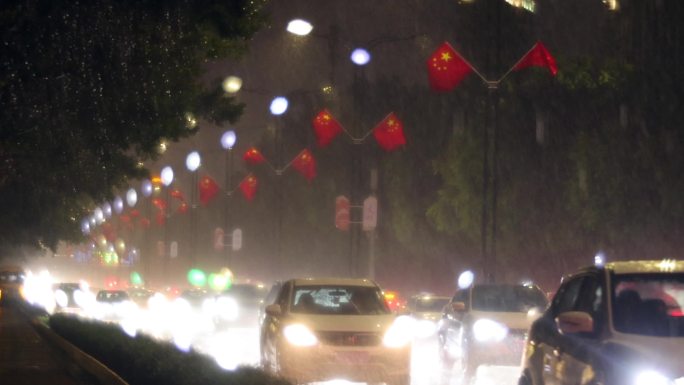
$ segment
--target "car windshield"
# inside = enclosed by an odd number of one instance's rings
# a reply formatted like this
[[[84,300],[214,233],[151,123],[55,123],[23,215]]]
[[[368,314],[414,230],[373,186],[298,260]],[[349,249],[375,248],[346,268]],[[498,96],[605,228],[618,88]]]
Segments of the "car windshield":
[[[360,315],[390,314],[391,312],[383,298],[382,292],[377,287],[359,286],[299,286],[295,288],[292,300],[292,313],[315,314]]]
[[[448,302],[451,299],[448,297],[423,297],[415,300],[413,312],[441,312],[443,308]]]
[[[617,331],[626,333],[662,337],[684,337],[684,313],[682,309],[684,302],[684,273],[672,274],[656,273],[658,274],[626,274],[614,275],[612,284],[613,324]]]
[[[472,309],[480,311],[503,312],[526,312],[533,308],[543,309],[547,306],[547,301],[543,292],[535,286],[513,285],[481,285],[473,288],[472,293]]]

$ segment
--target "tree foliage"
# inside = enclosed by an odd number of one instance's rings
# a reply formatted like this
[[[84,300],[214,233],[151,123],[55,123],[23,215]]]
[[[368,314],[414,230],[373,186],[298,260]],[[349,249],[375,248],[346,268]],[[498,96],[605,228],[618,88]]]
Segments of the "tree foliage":
[[[4,244],[41,244],[52,247],[58,239],[77,239],[81,220],[92,203],[111,198],[113,189],[125,185],[126,181],[146,174],[141,162],[156,158],[160,140],[175,141],[193,134],[199,129],[194,123],[198,118],[216,122],[237,120],[243,106],[200,83],[204,64],[209,60],[243,54],[248,38],[265,22],[259,1],[192,1],[188,0],[142,1],[100,1],[86,2],[33,0],[29,1],[4,1],[0,7],[2,42],[0,49],[0,98],[3,108],[0,114],[0,197],[0,241]]]

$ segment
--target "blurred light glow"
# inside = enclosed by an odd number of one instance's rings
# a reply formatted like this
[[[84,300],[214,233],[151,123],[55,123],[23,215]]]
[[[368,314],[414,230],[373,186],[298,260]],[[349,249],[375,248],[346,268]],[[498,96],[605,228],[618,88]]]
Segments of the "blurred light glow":
[[[174,177],[174,173],[172,168],[169,166],[167,166],[162,169],[161,174],[161,180],[163,185],[168,187],[173,181]]]
[[[300,36],[305,36],[309,34],[313,29],[312,24],[305,20],[301,19],[294,19],[289,22],[287,26],[286,30],[291,33]]]
[[[124,208],[124,204],[122,198],[118,196],[116,196],[113,203],[114,208],[113,206],[114,211],[118,214],[120,214],[122,213]]]
[[[200,166],[201,164],[201,159],[200,154],[196,151],[191,151],[186,158],[186,166],[189,171],[193,172],[197,170]]]
[[[142,181],[141,185],[141,189],[143,196],[148,197],[152,194],[153,190],[152,182],[148,179],[146,179]]]
[[[594,257],[594,262],[595,266],[603,266],[605,263],[605,254],[602,252],[598,252]]]
[[[127,203],[129,207],[133,207],[136,205],[137,201],[137,193],[135,189],[134,188],[130,188],[126,193],[126,197]]]
[[[474,281],[474,274],[472,271],[468,270],[461,273],[458,278],[458,287],[461,289],[466,289],[470,287],[473,283]]]
[[[656,371],[652,370],[647,370],[639,373],[636,377],[634,383],[636,385],[668,385],[672,383],[667,377],[660,373]]]
[[[350,58],[353,63],[360,66],[363,66],[369,63],[371,59],[371,57],[370,53],[366,50],[362,48],[357,48],[352,51]]]
[[[101,208],[100,207],[96,207],[93,213],[95,219],[98,224],[104,222],[104,214]]]
[[[396,318],[383,337],[383,345],[389,348],[401,348],[411,343],[412,338],[415,325],[415,321],[411,317],[405,316],[401,316]]]
[[[88,219],[83,219],[81,223],[81,231],[85,234],[87,235],[90,234],[90,223]]]
[[[197,120],[194,114],[188,112],[188,113],[185,114],[185,121],[186,127],[190,129],[194,129],[197,125]]]
[[[487,319],[478,319],[473,325],[473,334],[476,340],[480,342],[500,342],[506,337],[508,330],[505,326],[495,321]]]
[[[221,274],[215,274],[213,273],[209,275],[208,282],[211,289],[218,291],[223,291],[229,288],[229,282],[230,278],[228,276]]]
[[[227,130],[229,131],[225,131],[221,138],[221,145],[224,149],[228,150],[232,149],[234,145],[236,142],[236,135],[234,131],[232,130]]]
[[[110,218],[112,215],[112,209],[111,205],[107,202],[106,201],[103,205],[102,210],[105,217],[106,218]]]
[[[188,281],[191,285],[199,287],[205,286],[207,282],[207,278],[206,275],[202,270],[198,269],[192,269],[188,271],[187,276]]]
[[[222,84],[224,91],[231,94],[236,93],[241,89],[242,85],[242,79],[236,76],[229,76],[224,79],[224,80]]]
[[[288,106],[288,99],[282,96],[278,96],[273,99],[270,105],[270,110],[273,115],[280,115],[284,114],[287,110]]]
[[[309,328],[302,324],[292,324],[287,326],[283,329],[283,333],[287,341],[296,346],[312,346],[317,344],[318,342],[317,338]]]

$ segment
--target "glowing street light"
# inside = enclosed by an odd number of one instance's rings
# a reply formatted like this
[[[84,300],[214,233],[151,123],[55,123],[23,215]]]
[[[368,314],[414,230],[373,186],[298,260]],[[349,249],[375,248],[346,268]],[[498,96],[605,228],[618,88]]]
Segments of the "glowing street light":
[[[229,130],[225,132],[224,133],[221,138],[221,147],[227,150],[231,150],[236,142],[236,135],[234,131],[233,130]]]
[[[112,215],[112,209],[111,205],[107,202],[105,202],[102,207],[102,210],[105,218],[110,218]]]
[[[142,181],[141,186],[141,191],[143,195],[143,196],[148,197],[152,194],[153,190],[153,186],[151,181],[148,179],[146,179]]]
[[[129,207],[133,207],[136,205],[137,201],[137,193],[135,189],[131,188],[127,191],[126,196],[126,200]]]
[[[270,110],[273,115],[280,115],[284,114],[287,110],[288,106],[288,99],[282,96],[278,96],[273,99],[270,105]]]
[[[173,169],[169,166],[167,166],[162,169],[161,174],[161,180],[163,185],[167,187],[172,183],[174,178],[174,174]]]
[[[353,63],[359,66],[363,66],[369,63],[371,59],[371,56],[369,52],[365,49],[361,48],[357,48],[352,51],[350,58]]]
[[[242,79],[236,76],[229,76],[224,79],[224,80],[222,84],[224,91],[230,94],[233,94],[238,92],[241,88],[243,83]]]
[[[186,158],[186,166],[189,171],[193,172],[197,170],[200,166],[201,164],[201,159],[200,154],[196,151],[192,151],[194,152],[189,153]]]
[[[113,205],[114,212],[118,213],[116,214],[120,214],[123,212],[124,206],[122,198],[118,196],[116,196],[114,200]]]
[[[287,31],[293,34],[300,36],[305,36],[309,34],[313,29],[312,24],[305,20],[299,19],[294,19],[289,22],[287,26]]]

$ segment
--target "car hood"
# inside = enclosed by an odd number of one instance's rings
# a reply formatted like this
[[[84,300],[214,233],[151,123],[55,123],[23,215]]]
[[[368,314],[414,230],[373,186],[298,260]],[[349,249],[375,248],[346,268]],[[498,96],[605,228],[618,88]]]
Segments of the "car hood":
[[[291,313],[289,318],[288,323],[302,323],[314,330],[321,331],[337,331],[360,332],[375,332],[387,330],[397,316],[393,314],[377,315],[321,315],[299,314]]]
[[[487,319],[495,321],[504,325],[509,329],[520,330],[528,330],[531,325],[539,316],[538,314],[531,314],[520,312],[501,312],[479,311],[474,310],[470,312],[470,316],[473,322],[474,322],[480,319]]]
[[[684,356],[684,337],[658,337],[629,334],[617,332],[605,343],[619,345],[625,347],[639,355],[640,361],[644,361],[644,367],[657,370],[672,375],[675,379],[684,377],[684,366],[682,366],[682,356]]]

